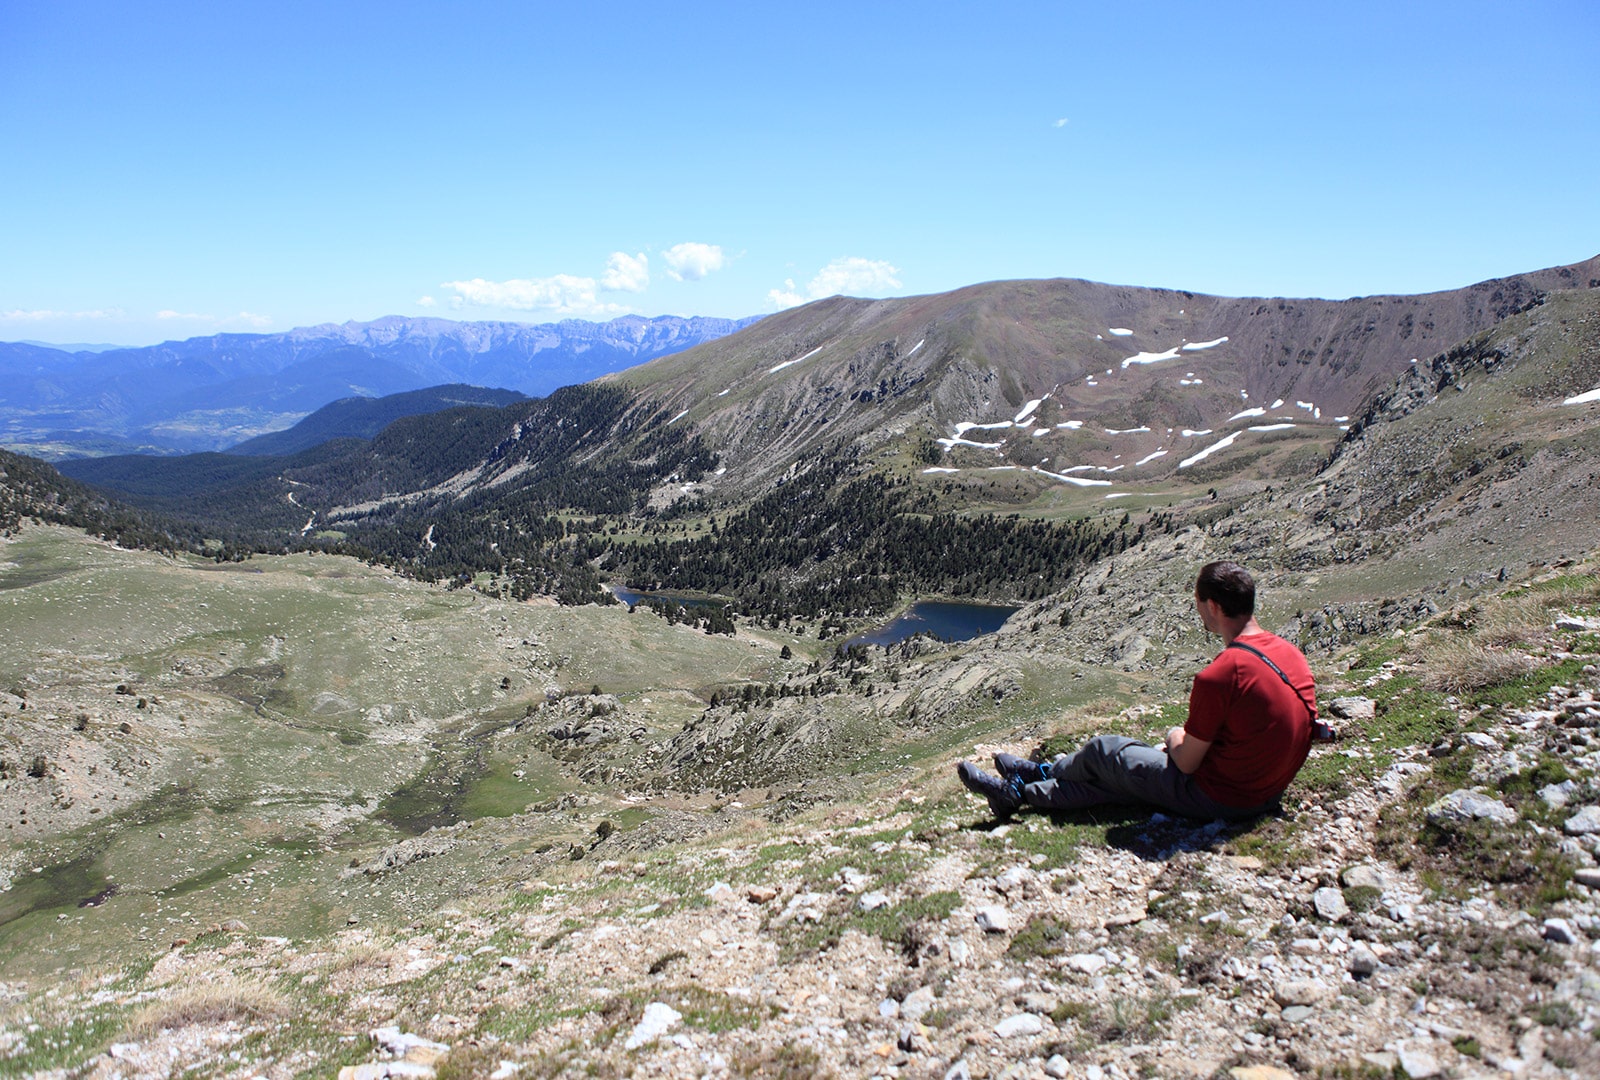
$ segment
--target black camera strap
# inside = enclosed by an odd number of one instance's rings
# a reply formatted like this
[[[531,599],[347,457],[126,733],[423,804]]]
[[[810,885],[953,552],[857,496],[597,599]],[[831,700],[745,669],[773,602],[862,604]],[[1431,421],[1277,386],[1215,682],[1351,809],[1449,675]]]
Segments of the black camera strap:
[[[1236,640],[1228,644],[1225,648],[1238,648],[1250,652],[1262,660],[1291,690],[1302,703],[1313,721],[1317,721],[1318,715],[1316,709],[1294,685],[1280,667],[1262,651],[1252,646]]]

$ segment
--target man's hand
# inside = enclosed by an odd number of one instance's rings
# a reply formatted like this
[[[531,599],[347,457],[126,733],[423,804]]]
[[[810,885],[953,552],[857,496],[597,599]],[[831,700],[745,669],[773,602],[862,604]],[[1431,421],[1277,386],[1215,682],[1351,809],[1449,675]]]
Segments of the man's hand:
[[[1212,742],[1198,739],[1188,735],[1182,726],[1175,726],[1168,731],[1165,741],[1164,747],[1172,762],[1185,774],[1192,774],[1199,766],[1212,745]]]

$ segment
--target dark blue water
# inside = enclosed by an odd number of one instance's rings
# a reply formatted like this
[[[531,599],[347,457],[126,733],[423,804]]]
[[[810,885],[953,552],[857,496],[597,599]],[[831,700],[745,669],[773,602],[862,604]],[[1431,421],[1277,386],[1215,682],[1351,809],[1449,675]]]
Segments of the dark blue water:
[[[901,642],[919,633],[928,633],[943,641],[963,641],[995,631],[1019,608],[1015,606],[939,601],[918,601],[890,623],[878,629],[851,639],[848,644],[890,645]]]
[[[632,590],[612,583],[608,588],[622,603],[631,607],[646,600],[653,600],[671,605],[678,605],[690,610],[725,607],[728,601],[701,597],[694,597],[668,592],[643,592]]]

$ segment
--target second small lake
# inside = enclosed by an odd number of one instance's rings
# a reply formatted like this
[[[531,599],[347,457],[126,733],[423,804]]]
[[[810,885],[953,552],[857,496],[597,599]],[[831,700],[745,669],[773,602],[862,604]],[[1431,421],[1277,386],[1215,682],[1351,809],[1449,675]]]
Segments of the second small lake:
[[[926,633],[944,641],[965,641],[997,630],[1011,614],[1020,609],[1016,606],[944,601],[917,601],[898,617],[881,628],[851,638],[847,644],[889,645],[901,642],[919,633]]]
[[[620,602],[631,607],[646,601],[654,601],[669,605],[675,605],[690,609],[719,608],[725,606],[730,601],[700,596],[692,596],[669,592],[644,592],[633,590],[616,584],[606,586]]]

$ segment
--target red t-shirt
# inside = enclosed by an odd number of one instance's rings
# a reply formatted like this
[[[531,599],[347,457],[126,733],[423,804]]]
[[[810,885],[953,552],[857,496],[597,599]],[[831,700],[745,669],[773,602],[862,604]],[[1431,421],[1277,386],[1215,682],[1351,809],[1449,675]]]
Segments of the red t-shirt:
[[[1295,690],[1315,707],[1315,683],[1305,656],[1290,643],[1268,632],[1237,638],[1270,657],[1293,683],[1293,690],[1261,658],[1242,648],[1227,648],[1194,678],[1185,733],[1213,744],[1193,775],[1197,784],[1208,797],[1231,807],[1254,807],[1280,796],[1306,759],[1310,748],[1312,717]]]

